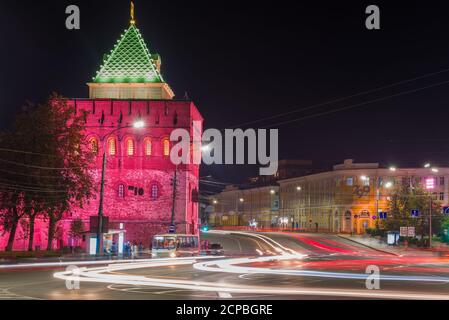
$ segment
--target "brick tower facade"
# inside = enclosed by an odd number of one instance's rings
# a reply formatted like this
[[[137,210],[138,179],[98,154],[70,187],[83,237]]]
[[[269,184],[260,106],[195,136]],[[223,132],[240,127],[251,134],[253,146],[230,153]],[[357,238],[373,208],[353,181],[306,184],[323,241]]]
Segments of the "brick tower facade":
[[[182,128],[188,130],[193,138],[193,121],[203,122],[202,116],[192,101],[174,99],[174,93],[161,75],[161,59],[159,55],[150,53],[132,17],[129,27],[120,38],[109,55],[105,56],[103,63],[89,85],[89,99],[70,99],[68,104],[78,112],[87,111],[85,134],[96,157],[92,175],[99,192],[100,187],[104,154],[106,158],[103,213],[109,220],[109,228],[104,237],[105,246],[110,247],[112,243],[135,242],[148,248],[153,235],[157,233],[167,233],[171,223],[172,211],[174,207],[174,220],[177,233],[198,234],[198,204],[195,199],[199,188],[199,165],[192,164],[175,166],[171,161],[169,155],[172,145],[170,134],[175,129]],[[98,215],[100,195],[98,193],[82,208],[72,208],[60,223],[54,244],[54,248],[67,247],[80,247],[84,249],[91,247],[95,234],[90,226],[90,218]],[[36,221],[34,247],[45,248],[47,240],[47,223],[43,221]],[[76,219],[81,219],[85,232],[81,238],[73,238],[70,231],[72,223]],[[19,240],[24,230],[18,230],[15,245],[16,250],[24,249],[26,240]],[[176,170],[176,193],[173,183]],[[0,243],[3,247],[6,239],[2,237]]]

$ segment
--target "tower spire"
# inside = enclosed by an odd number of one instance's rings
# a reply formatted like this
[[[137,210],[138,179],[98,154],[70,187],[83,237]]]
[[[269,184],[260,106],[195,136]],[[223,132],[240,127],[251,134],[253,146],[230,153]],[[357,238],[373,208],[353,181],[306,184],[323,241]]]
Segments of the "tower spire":
[[[131,25],[135,25],[136,21],[135,20],[134,3],[135,2],[131,1],[130,8],[130,19],[131,17],[130,23]]]

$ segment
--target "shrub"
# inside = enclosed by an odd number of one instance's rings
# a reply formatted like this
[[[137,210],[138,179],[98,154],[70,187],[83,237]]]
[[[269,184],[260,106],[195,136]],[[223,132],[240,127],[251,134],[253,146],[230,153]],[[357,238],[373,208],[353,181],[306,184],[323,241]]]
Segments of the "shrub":
[[[43,258],[60,257],[61,253],[60,252],[50,251],[19,251],[7,252],[3,251],[5,252],[0,252],[0,259],[10,259],[14,260],[18,259],[37,258]]]

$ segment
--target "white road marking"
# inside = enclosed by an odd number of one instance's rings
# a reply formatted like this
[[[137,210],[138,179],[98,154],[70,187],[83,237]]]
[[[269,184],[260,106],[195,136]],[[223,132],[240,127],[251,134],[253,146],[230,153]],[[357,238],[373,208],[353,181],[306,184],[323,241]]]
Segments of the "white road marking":
[[[230,293],[226,292],[218,292],[219,299],[220,298],[227,299],[232,298],[232,295]]]
[[[7,269],[5,270],[12,269],[30,268],[39,267],[61,267],[74,265],[78,266],[99,265],[118,265],[140,263],[163,262],[172,260],[188,260],[193,258],[191,257],[182,257],[180,258],[163,258],[151,259],[129,260],[108,260],[78,261],[57,262],[41,263],[30,263],[14,264],[10,264],[0,265],[0,270]],[[200,257],[195,257],[195,259],[210,259],[210,256],[202,256]],[[213,256],[212,258],[217,258],[217,256]]]

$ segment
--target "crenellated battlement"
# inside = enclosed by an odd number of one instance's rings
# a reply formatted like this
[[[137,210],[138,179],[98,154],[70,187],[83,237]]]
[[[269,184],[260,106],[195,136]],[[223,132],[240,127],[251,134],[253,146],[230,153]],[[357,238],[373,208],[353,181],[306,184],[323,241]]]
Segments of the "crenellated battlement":
[[[138,120],[144,121],[146,127],[174,129],[177,128],[189,128],[193,120],[198,121],[203,120],[199,112],[193,102],[185,100],[126,100],[104,99],[72,99],[67,103],[75,108],[77,114],[85,110],[88,114],[86,121],[86,127],[99,127],[130,126]]]

